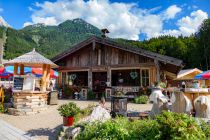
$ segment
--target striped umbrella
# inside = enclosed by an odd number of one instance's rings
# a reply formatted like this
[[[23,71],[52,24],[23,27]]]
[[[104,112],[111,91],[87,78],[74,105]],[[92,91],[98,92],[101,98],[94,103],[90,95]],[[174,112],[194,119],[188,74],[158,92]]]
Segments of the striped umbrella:
[[[5,67],[1,67],[0,70],[0,78],[8,78],[12,76],[13,76],[14,72],[14,66],[7,66]],[[26,74],[31,73],[35,75],[37,76],[35,77],[42,77],[42,68],[38,68],[24,67],[24,73]],[[53,78],[57,78],[58,76],[58,72],[51,69],[50,72],[50,77]],[[20,67],[18,67],[18,73],[20,73]]]
[[[42,68],[32,68],[32,73],[34,74],[38,77],[42,77]],[[58,72],[53,70],[52,68],[50,71],[50,78],[57,78],[58,76]]]
[[[207,71],[207,72],[203,74],[203,78],[206,79],[210,79],[210,70]]]
[[[194,79],[199,80],[201,80],[210,79],[210,70],[206,71],[195,76]]]

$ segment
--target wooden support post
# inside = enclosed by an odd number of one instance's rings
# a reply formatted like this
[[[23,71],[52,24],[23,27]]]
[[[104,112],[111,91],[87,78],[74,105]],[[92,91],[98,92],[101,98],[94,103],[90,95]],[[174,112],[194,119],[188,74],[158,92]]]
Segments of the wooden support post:
[[[1,102],[3,109],[2,107],[3,111],[4,113],[4,100],[5,94],[4,96],[4,91],[3,87],[0,87],[0,94]]]
[[[22,63],[20,66],[20,75],[24,75],[24,65]]]
[[[46,79],[47,69],[47,65],[45,64],[43,64],[42,70],[43,74],[42,79],[42,91],[46,91]]]
[[[18,64],[14,64],[14,75],[18,75]]]
[[[160,68],[158,60],[155,59],[154,61],[157,71],[157,79],[156,77],[158,83],[160,80]]]
[[[101,65],[101,49],[98,49],[98,65]]]
[[[88,86],[91,90],[92,88],[92,69],[91,67],[88,71]]]
[[[50,72],[51,66],[49,65],[47,65],[47,71],[46,78],[46,82],[47,88],[49,86],[50,82]]]
[[[62,72],[59,71],[58,76],[58,83],[60,87],[62,84],[62,80],[63,76],[62,78]]]
[[[109,81],[110,85],[107,85],[111,87],[111,72],[110,66],[108,66],[107,71],[107,81],[108,83]]]

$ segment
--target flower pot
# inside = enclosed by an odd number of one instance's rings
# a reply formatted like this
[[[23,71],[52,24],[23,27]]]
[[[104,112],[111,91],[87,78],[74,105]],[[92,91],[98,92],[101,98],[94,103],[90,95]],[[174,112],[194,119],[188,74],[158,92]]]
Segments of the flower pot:
[[[74,121],[74,117],[72,116],[68,117],[63,117],[63,125],[66,126],[72,126]]]

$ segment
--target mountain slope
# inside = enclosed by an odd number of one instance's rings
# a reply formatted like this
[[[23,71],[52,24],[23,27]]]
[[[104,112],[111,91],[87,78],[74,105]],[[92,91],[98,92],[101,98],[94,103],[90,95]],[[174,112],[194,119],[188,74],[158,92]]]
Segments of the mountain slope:
[[[4,19],[1,15],[0,17],[0,26],[9,27],[11,27]]]
[[[92,35],[96,35],[99,36],[101,35],[101,31],[97,28],[81,19],[76,19],[72,20],[68,20],[62,23],[57,26],[47,26],[43,24],[40,24],[30,25],[20,30],[15,30],[11,28],[7,28],[7,41],[5,45],[5,53],[4,57],[7,59],[11,59],[29,51],[31,51],[33,47],[34,48],[45,56],[49,58],[51,58],[61,52],[67,49],[73,45],[74,44],[86,39]],[[1,33],[1,28],[0,31]]]

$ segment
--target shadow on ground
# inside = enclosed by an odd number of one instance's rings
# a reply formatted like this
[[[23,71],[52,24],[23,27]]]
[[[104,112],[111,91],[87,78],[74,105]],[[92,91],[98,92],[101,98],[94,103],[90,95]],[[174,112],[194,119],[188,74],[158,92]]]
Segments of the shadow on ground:
[[[41,137],[46,136],[48,136],[48,139],[51,140],[56,140],[59,133],[62,127],[62,125],[60,125],[55,128],[54,129],[46,128],[33,129],[26,132],[26,136],[27,135],[31,137],[37,137],[41,136],[39,137],[43,136]]]

